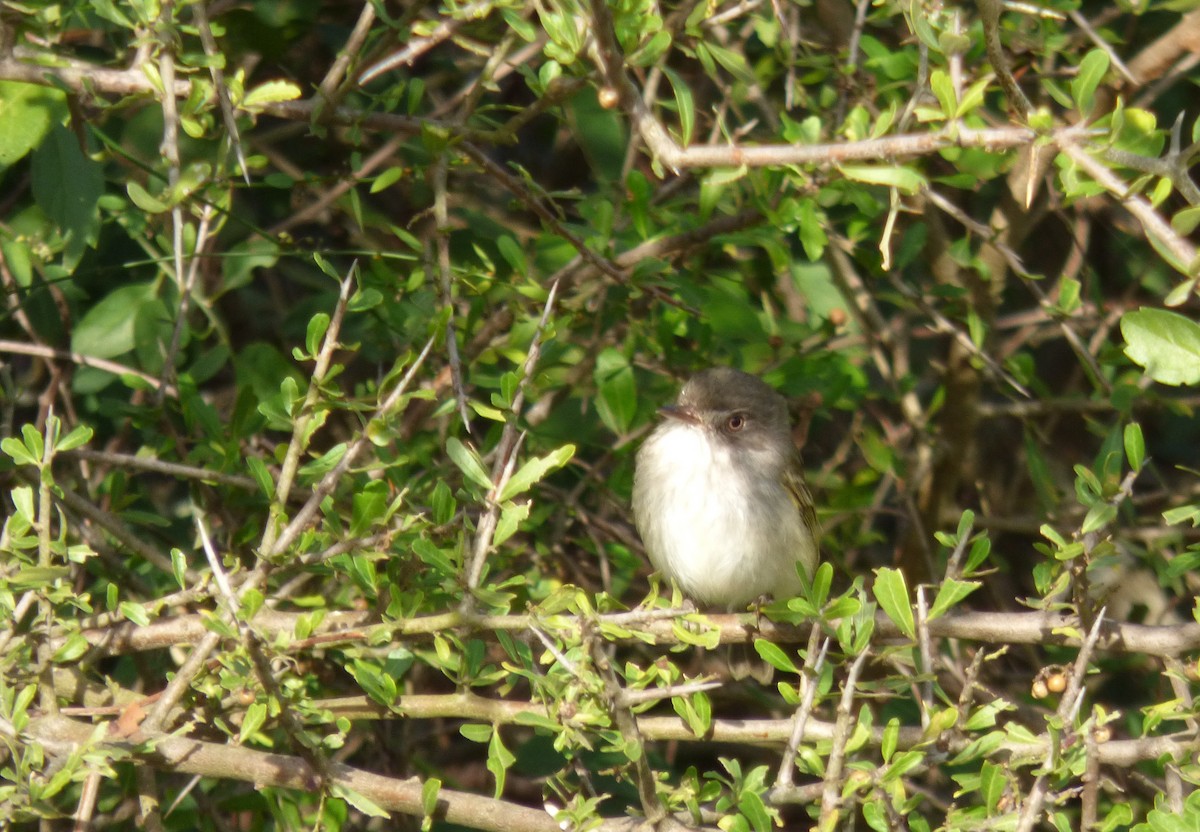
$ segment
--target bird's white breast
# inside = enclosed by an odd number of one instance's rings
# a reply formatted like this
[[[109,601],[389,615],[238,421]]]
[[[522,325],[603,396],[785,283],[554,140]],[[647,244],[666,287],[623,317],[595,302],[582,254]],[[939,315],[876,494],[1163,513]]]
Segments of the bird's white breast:
[[[784,599],[798,594],[801,584],[795,568],[798,561],[809,565],[815,558],[815,544],[787,490],[771,471],[761,476],[747,476],[747,466],[735,464],[737,448],[698,425],[668,421],[658,426],[639,453],[634,502],[637,523],[653,565],[666,576],[673,577],[687,595],[707,604],[743,605],[765,594]]]

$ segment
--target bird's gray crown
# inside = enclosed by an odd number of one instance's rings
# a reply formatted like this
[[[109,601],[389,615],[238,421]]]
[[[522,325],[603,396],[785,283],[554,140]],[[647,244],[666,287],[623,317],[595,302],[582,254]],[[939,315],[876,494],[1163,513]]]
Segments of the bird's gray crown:
[[[760,423],[759,427],[774,432],[789,430],[789,420],[785,400],[779,393],[757,377],[732,368],[718,367],[701,371],[691,378],[680,393],[677,407],[703,419],[736,412],[744,412]]]

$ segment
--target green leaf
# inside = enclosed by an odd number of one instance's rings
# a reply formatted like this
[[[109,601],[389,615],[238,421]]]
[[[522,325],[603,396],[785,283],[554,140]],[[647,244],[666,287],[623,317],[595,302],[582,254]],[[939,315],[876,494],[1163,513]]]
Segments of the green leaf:
[[[442,781],[435,777],[431,777],[422,784],[422,808],[425,821],[431,821],[437,810],[438,804],[438,799],[442,785]],[[423,822],[422,829],[426,826]]]
[[[885,776],[884,782],[888,783],[897,781],[904,777],[916,767],[927,764],[927,754],[921,749],[910,749],[893,758]]]
[[[308,477],[321,477],[337,466],[347,449],[346,443],[338,443],[316,459],[301,467],[300,472]],[[291,379],[285,379],[284,384],[290,383]]]
[[[504,791],[507,770],[515,762],[516,758],[505,746],[501,737],[500,731],[495,730],[489,742],[487,766],[495,778],[494,798],[499,799]]]
[[[21,431],[25,446],[39,464],[45,457],[45,438],[41,432],[32,424],[27,423],[22,425]],[[48,418],[46,425],[48,430],[51,427],[52,423]]]
[[[257,733],[265,723],[267,714],[266,702],[254,701],[246,710],[239,732],[239,744],[244,744]]]
[[[128,181],[126,185],[126,192],[136,207],[149,214],[158,214],[166,212],[169,208],[168,204],[154,197],[141,185],[135,181]]]
[[[1128,829],[1132,826],[1134,818],[1132,808],[1128,802],[1119,802],[1112,805],[1103,821],[1099,827],[1099,832],[1115,832],[1119,830]],[[1150,813],[1151,818],[1160,810],[1155,810]]]
[[[829,597],[833,576],[833,566],[827,562],[822,562],[814,572],[809,591],[809,598],[817,608],[823,607]]]
[[[388,812],[364,795],[340,783],[333,783],[330,787],[330,792],[333,797],[343,800],[363,814],[370,817],[389,818]]]
[[[276,80],[267,82],[249,91],[242,102],[242,107],[247,110],[252,110],[263,107],[268,104],[299,99],[302,95],[302,91],[298,85],[289,81]]]
[[[23,590],[30,589],[44,590],[55,582],[69,578],[71,573],[70,569],[65,566],[22,566],[5,579],[10,586]]]
[[[781,671],[797,674],[801,672],[788,654],[775,644],[764,639],[754,639],[754,649],[764,661]]]
[[[809,260],[815,263],[820,260],[828,241],[826,230],[827,223],[825,213],[819,209],[815,199],[806,198],[798,201],[796,218],[800,240],[805,253]]]
[[[26,446],[19,440],[14,437],[7,437],[0,441],[0,449],[18,465],[35,465],[39,464],[39,458],[34,456]]]
[[[726,48],[709,39],[704,44],[712,57],[727,71],[741,82],[749,84],[756,84],[758,80],[747,64],[745,56],[741,52]]]
[[[931,716],[930,722],[922,735],[927,739],[939,738],[945,732],[951,729],[958,723],[959,713],[956,707],[946,707],[935,711]]]
[[[682,77],[670,68],[663,66],[662,71],[669,81],[673,90],[680,122],[680,144],[685,147],[691,143],[695,121],[694,101],[690,89]]]
[[[632,367],[625,355],[612,347],[601,351],[597,357],[593,376],[597,385],[596,408],[605,426],[618,435],[624,435],[628,430],[636,413],[637,399],[636,383]]]
[[[888,721],[883,731],[881,743],[881,757],[884,763],[888,763],[897,748],[900,724],[898,719],[894,717]]]
[[[980,771],[980,781],[979,790],[989,814],[994,813],[999,802],[1007,787],[1007,779],[1002,768],[992,763],[984,761]]]
[[[647,41],[628,57],[630,65],[641,67],[654,65],[671,46],[672,40],[670,33],[665,29],[660,29]]]
[[[1057,311],[1064,315],[1070,315],[1079,309],[1082,284],[1076,279],[1064,276],[1059,283],[1059,295],[1056,305]]]
[[[740,795],[738,801],[738,810],[749,822],[754,832],[772,832],[773,828],[771,817],[760,794],[753,791],[743,791]]]
[[[65,238],[64,265],[70,270],[78,263],[86,246],[96,244],[100,226],[99,201],[105,187],[101,166],[85,154],[76,135],[64,127],[55,125],[33,154],[31,168],[32,192],[38,205],[63,233]]]
[[[541,480],[546,474],[563,466],[574,456],[577,447],[570,443],[559,448],[546,456],[530,459],[517,470],[505,485],[500,495],[501,502],[507,501],[525,492],[533,485]]]
[[[29,527],[33,526],[35,518],[35,513],[32,488],[28,486],[20,486],[11,490],[10,494],[17,516]],[[4,442],[16,442],[16,439],[8,438]]]
[[[939,588],[937,595],[929,611],[928,620],[933,620],[951,609],[980,586],[980,582],[972,581],[949,580],[944,582]]]
[[[145,607],[140,604],[126,601],[120,603],[118,608],[122,617],[135,624],[144,627],[149,625],[150,619],[149,615]]]
[[[91,439],[93,435],[93,431],[88,425],[79,425],[56,444],[55,452],[63,452],[72,450],[88,443]]]
[[[975,519],[975,513],[970,509],[965,509],[962,514],[956,532],[957,540],[961,541],[967,537],[974,525]]]
[[[1167,294],[1163,301],[1164,305],[1168,307],[1176,307],[1181,305],[1187,301],[1195,291],[1197,287],[1195,281],[1190,278],[1181,282]]]
[[[173,548],[170,553],[171,559],[173,576],[181,589],[187,589],[187,581],[186,577],[187,567],[186,555],[179,548]]]
[[[310,319],[307,327],[305,343],[309,356],[315,356],[320,352],[325,334],[328,329],[331,320],[329,315],[323,312],[319,312]]]
[[[1071,90],[1072,96],[1080,113],[1087,117],[1090,113],[1094,103],[1094,93],[1108,71],[1110,63],[1109,55],[1101,49],[1093,49],[1084,57],[1079,66],[1076,76],[1071,83]]]
[[[450,458],[468,479],[486,490],[490,491],[494,486],[485,470],[479,457],[473,450],[468,448],[456,437],[448,437],[446,444],[446,449]]]
[[[460,727],[460,734],[465,738],[473,742],[481,743],[490,741],[494,730],[492,724],[482,723],[468,723]]]
[[[0,168],[8,167],[39,146],[53,125],[59,124],[67,117],[66,96],[60,90],[40,84],[31,84],[5,80],[0,82]]]
[[[1117,517],[1117,506],[1106,502],[1094,504],[1087,513],[1081,527],[1081,534],[1087,534],[1097,531],[1108,525]]]
[[[681,644],[685,644],[704,647],[708,649],[713,649],[719,644],[720,634],[719,630],[715,628],[707,628],[699,630],[693,629],[685,622],[676,619],[672,621],[673,635]]]
[[[373,700],[386,707],[391,707],[396,701],[398,692],[395,680],[378,665],[373,662],[357,659],[345,667],[366,694]]]
[[[457,502],[447,483],[443,480],[439,480],[434,488],[431,499],[431,506],[433,510],[433,520],[436,525],[445,525],[453,518],[457,510]]]
[[[924,186],[926,181],[923,175],[917,171],[908,167],[859,164],[844,164],[837,166],[841,173],[852,180],[869,184],[893,187],[908,195],[915,194]]]
[[[1125,452],[1130,467],[1135,473],[1140,471],[1145,459],[1145,448],[1142,430],[1138,423],[1134,422],[1125,425],[1123,436]]]
[[[914,618],[910,599],[903,574],[897,570],[885,567],[876,570],[876,579],[873,586],[873,592],[883,611],[899,628],[904,635],[911,639],[915,639],[916,635]]]
[[[500,254],[517,275],[524,276],[529,273],[528,263],[523,250],[517,242],[510,235],[502,235],[496,239],[496,244]]]
[[[942,114],[947,118],[952,118],[957,111],[958,107],[953,81],[945,71],[938,69],[932,72],[930,76],[930,86],[941,107]]]
[[[528,519],[532,505],[528,501],[519,503],[506,503],[502,509],[493,538],[493,545],[498,546],[502,544],[507,540],[519,529],[520,523]]]
[[[71,350],[88,356],[102,358],[113,358],[130,352],[134,349],[136,340],[136,323],[139,310],[149,309],[151,314],[166,317],[166,309],[155,296],[155,286],[149,283],[133,283],[115,289],[89,309],[74,329],[71,342]]]
[[[77,661],[91,649],[91,645],[81,633],[76,632],[68,635],[65,642],[52,656],[52,662],[59,664],[70,664]]]
[[[697,737],[703,737],[708,731],[711,724],[711,705],[704,694],[700,692],[693,697],[678,696],[672,697],[671,704],[677,715],[686,722],[693,735]],[[704,702],[698,708],[697,703]]]
[[[690,726],[698,737],[706,736],[711,728],[712,718],[712,708],[711,701],[707,693],[703,691],[698,691],[690,697],[690,709],[694,715],[694,719],[690,720]]]
[[[255,480],[263,494],[269,499],[274,499],[275,491],[275,484],[272,476],[263,461],[256,456],[247,456],[244,460],[251,476]]]
[[[1200,527],[1200,504],[1191,504],[1167,510],[1162,513],[1164,520],[1168,525],[1175,525],[1190,521],[1193,527]]]
[[[386,189],[401,179],[405,173],[404,168],[396,166],[392,166],[374,179],[368,192],[373,194]]]
[[[368,483],[363,487],[355,491],[352,498],[352,517],[350,527],[350,535],[357,537],[365,536],[384,515],[388,506],[388,484],[382,480],[375,480]]]
[[[446,576],[454,576],[457,572],[457,567],[449,556],[430,541],[424,538],[419,538],[411,544],[413,550],[424,563]]]
[[[1171,223],[1173,229],[1182,235],[1190,235],[1200,224],[1200,205],[1189,207],[1179,211],[1172,216]],[[1192,289],[1192,281],[1188,280],[1185,285]]]
[[[1200,382],[1200,325],[1178,313],[1152,308],[1143,308],[1126,314],[1121,318],[1121,330],[1127,344],[1125,351],[1131,360],[1145,368],[1148,375],[1157,382],[1169,385],[1192,385]]]

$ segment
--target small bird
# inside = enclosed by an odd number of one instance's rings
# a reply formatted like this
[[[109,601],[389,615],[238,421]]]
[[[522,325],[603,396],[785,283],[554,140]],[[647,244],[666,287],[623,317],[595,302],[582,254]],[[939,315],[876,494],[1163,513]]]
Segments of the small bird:
[[[684,594],[701,604],[736,609],[768,594],[779,600],[795,596],[802,588],[796,564],[811,578],[818,558],[818,533],[813,501],[804,479],[799,455],[792,440],[785,398],[757,377],[729,368],[710,368],[695,375],[684,386],[675,405],[659,409],[665,419],[656,427],[637,454],[633,494],[634,518],[652,564],[665,576],[674,579]]]

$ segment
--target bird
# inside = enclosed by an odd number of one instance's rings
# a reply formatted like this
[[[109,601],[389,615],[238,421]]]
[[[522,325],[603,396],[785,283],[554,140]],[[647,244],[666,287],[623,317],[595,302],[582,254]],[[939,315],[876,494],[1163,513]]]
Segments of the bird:
[[[729,367],[713,367],[696,373],[684,385],[674,405],[660,408],[661,420],[637,453],[632,499],[635,522],[651,563],[661,574],[674,581],[685,596],[702,605],[733,610],[767,596],[785,600],[802,592],[801,570],[810,579],[817,564],[819,534],[813,500],[804,478],[800,456],[792,439],[786,399],[758,377]]]

